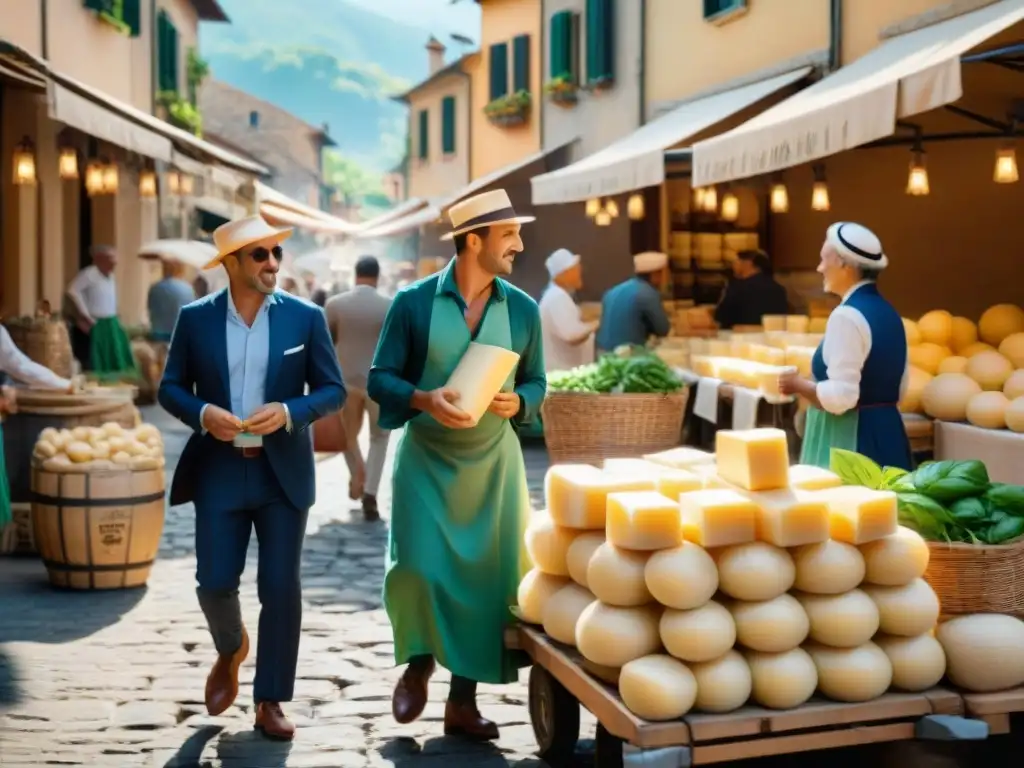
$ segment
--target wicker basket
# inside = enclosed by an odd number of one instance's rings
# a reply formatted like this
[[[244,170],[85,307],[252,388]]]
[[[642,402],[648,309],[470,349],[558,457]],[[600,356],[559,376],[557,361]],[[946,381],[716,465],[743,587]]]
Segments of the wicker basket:
[[[975,613],[1003,613],[1024,618],[1024,539],[1019,539],[1012,543],[1003,545],[983,545],[929,542],[930,558],[925,578],[939,597],[943,617]]]
[[[5,324],[15,344],[27,357],[49,369],[61,377],[68,378],[72,377],[72,352],[69,333],[63,320],[41,317],[25,319]]]
[[[551,462],[599,463],[606,458],[638,456],[678,446],[689,391],[685,389],[676,394],[595,394],[560,392],[549,392],[542,407],[545,440]]]

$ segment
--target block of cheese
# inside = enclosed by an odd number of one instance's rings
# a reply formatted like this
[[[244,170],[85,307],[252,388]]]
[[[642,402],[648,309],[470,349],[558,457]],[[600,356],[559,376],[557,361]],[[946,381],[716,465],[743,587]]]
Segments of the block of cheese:
[[[445,385],[459,394],[455,405],[470,415],[476,423],[487,411],[496,394],[501,391],[518,364],[519,358],[518,354],[506,348],[474,342],[470,342],[469,346]]]
[[[879,611],[869,596],[859,589],[854,589],[840,595],[815,595],[798,592],[794,595],[805,610],[810,623],[809,635],[812,640],[828,646],[840,648],[853,648],[869,641],[879,629]]]
[[[607,500],[609,493],[626,491],[653,490],[655,485],[653,476],[630,477],[626,475],[608,476],[593,466],[580,464],[556,464],[550,467],[545,477],[545,493],[549,514],[556,524],[565,528],[600,530],[605,529]]]
[[[758,428],[749,430],[719,430],[716,434],[716,462],[718,474],[726,481],[749,491],[773,490],[788,487],[789,458],[787,438],[784,430],[772,428]]]
[[[800,604],[794,597],[787,593],[772,600],[755,602],[734,601],[728,606],[736,627],[736,637],[739,644],[751,650],[772,653],[777,653],[787,651],[800,645],[808,636],[810,624],[806,613]]]
[[[911,692],[918,692],[926,690],[938,684],[946,672],[946,659],[943,647],[931,632],[913,637],[904,637],[879,634],[872,641],[880,647],[889,659],[893,669],[892,687]]]
[[[570,583],[568,579],[543,573],[536,569],[532,569],[523,578],[518,588],[517,599],[520,616],[524,622],[539,625],[543,623],[544,608],[551,597],[564,587]]]
[[[704,488],[704,479],[692,472],[679,469],[666,469],[656,478],[655,489],[661,494],[673,500],[678,500],[681,494]]]
[[[578,618],[576,630],[576,647],[585,658],[599,665],[618,668],[635,659],[654,653],[660,648],[661,642],[659,631],[661,608],[653,605],[631,608],[624,608],[604,605],[598,600],[588,606]]]
[[[715,456],[708,452],[693,448],[683,446],[651,454],[645,454],[643,458],[647,461],[677,469],[687,469],[695,465],[714,464]]]
[[[892,681],[893,669],[888,657],[878,646],[870,641],[854,648],[837,648],[811,643],[806,647],[816,667],[818,676],[818,690],[830,699],[843,702],[864,702],[877,698],[887,691]]]
[[[786,550],[767,543],[758,541],[726,547],[715,551],[714,559],[718,569],[720,590],[730,597],[740,600],[752,601],[771,600],[788,591],[793,585],[795,578],[795,567],[791,555]]]
[[[839,476],[827,469],[811,465],[796,464],[790,467],[788,475],[790,488],[805,490],[821,490],[838,487],[844,484]]]
[[[667,607],[682,610],[697,608],[710,601],[718,588],[718,573],[714,560],[705,549],[689,541],[685,541],[677,547],[653,553],[648,560],[645,569],[645,581],[650,592],[656,601]]]
[[[916,636],[930,631],[937,625],[940,612],[940,603],[935,591],[924,579],[918,578],[903,586],[889,586],[863,585],[863,590],[877,607],[880,617],[880,630],[887,634],[901,636]]]
[[[595,600],[595,596],[587,590],[574,583],[570,583],[548,598],[544,606],[542,618],[544,630],[547,635],[556,641],[575,646],[575,631],[577,622],[584,609],[588,607]]]
[[[649,721],[666,721],[680,718],[692,709],[697,696],[697,683],[692,672],[684,664],[669,656],[661,654],[647,656],[631,661],[622,667],[619,677],[619,692],[624,705],[635,715]]]
[[[616,476],[625,475],[651,475],[656,476],[665,470],[664,466],[639,458],[608,458],[603,461],[603,470],[606,475]]]
[[[750,668],[743,656],[734,650],[729,650],[721,657],[707,662],[691,664],[690,668],[697,682],[697,696],[694,707],[701,711],[711,713],[724,713],[733,711],[743,706],[750,697],[752,690],[752,678]]]
[[[662,643],[670,654],[686,662],[703,662],[718,658],[732,648],[736,641],[736,627],[730,612],[719,603],[712,601],[698,608],[685,611],[666,609],[660,619],[660,635]]]
[[[861,486],[848,485],[815,492],[829,504],[830,535],[832,539],[857,546],[893,535],[898,529],[897,495],[891,491],[874,490]]]
[[[846,593],[861,584],[865,575],[865,561],[860,551],[852,545],[829,539],[819,543],[804,545],[793,549],[792,554],[796,567],[796,579],[794,585],[797,589],[808,593],[828,595]]]
[[[792,547],[824,541],[829,538],[829,506],[824,500],[811,493],[804,491],[787,489],[743,493],[757,504],[756,533],[757,539],[781,547]]]
[[[557,526],[546,511],[539,511],[532,515],[524,537],[526,550],[534,567],[547,574],[558,576],[568,576],[567,553],[570,546],[581,531]]]
[[[756,520],[759,510],[756,504],[736,491],[727,489],[707,489],[683,494],[679,497],[679,506],[682,535],[686,539],[706,548],[718,547],[749,542],[755,540]]]
[[[606,536],[608,541],[618,547],[631,550],[648,551],[671,548],[679,545],[683,541],[680,520],[680,503],[653,491],[611,492],[607,498]]]
[[[686,471],[690,472],[702,480],[704,488],[708,489],[713,488],[726,488],[739,489],[739,487],[732,485],[719,476],[716,464],[699,464],[690,466]]]
[[[587,584],[590,591],[605,604],[623,607],[641,606],[654,601],[645,583],[645,569],[650,553],[622,549],[606,541],[595,550],[590,559],[587,570]]]
[[[780,710],[796,708],[810,699],[818,685],[817,669],[810,655],[801,648],[795,648],[789,651],[778,653],[746,652],[745,657],[751,670],[752,684],[752,699],[762,707]]]
[[[605,541],[604,531],[588,531],[575,538],[568,550],[566,558],[569,575],[580,586],[587,587],[587,571],[591,557],[594,553]]]

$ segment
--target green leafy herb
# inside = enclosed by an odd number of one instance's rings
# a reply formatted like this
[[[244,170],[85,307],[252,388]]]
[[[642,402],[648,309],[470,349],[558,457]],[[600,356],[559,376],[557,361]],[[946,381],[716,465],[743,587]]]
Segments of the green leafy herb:
[[[882,471],[882,476],[879,488],[883,490],[895,490],[897,486],[906,484],[901,482],[904,478],[910,474],[908,471],[897,467],[885,467]],[[912,490],[912,483],[910,487],[905,490]]]
[[[1024,516],[1024,486],[999,483],[992,483],[984,495],[984,499],[998,508],[1012,515],[1019,516]]]
[[[923,465],[914,472],[913,483],[917,491],[943,503],[948,503],[964,497],[982,494],[988,489],[989,479],[986,467],[981,461],[970,460],[966,461],[939,461]]]
[[[633,393],[664,394],[677,392],[685,386],[681,379],[661,358],[642,347],[626,347],[613,353],[604,355],[596,362],[566,371],[554,372],[548,375],[548,389],[557,392],[605,393]]]
[[[939,503],[925,495],[917,493],[903,493],[898,495],[898,507],[900,523],[916,531],[924,537],[936,541],[946,541],[959,539],[957,521],[953,515]]]
[[[957,522],[964,526],[971,527],[990,521],[990,509],[980,497],[967,497],[953,502],[948,509]]]
[[[836,448],[832,448],[830,454],[830,468],[846,485],[859,485],[878,490],[883,480],[883,471],[881,467],[869,458],[855,452]]]
[[[1003,544],[1024,534],[1024,517],[1014,516],[1004,514],[1001,519],[994,523],[984,532],[983,539],[986,543],[995,545]]]

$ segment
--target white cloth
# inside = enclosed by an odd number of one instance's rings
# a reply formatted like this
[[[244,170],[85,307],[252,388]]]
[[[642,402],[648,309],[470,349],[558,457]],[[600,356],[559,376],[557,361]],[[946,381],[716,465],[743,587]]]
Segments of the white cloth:
[[[15,380],[26,385],[42,388],[60,389],[65,390],[70,388],[72,382],[59,376],[49,369],[31,360],[16,346],[6,328],[0,325],[0,370],[6,373]]]
[[[633,257],[634,269],[637,274],[645,274],[658,271],[666,267],[668,263],[668,258],[666,254],[658,252],[650,251],[638,254]]]
[[[553,283],[546,289],[539,303],[543,346],[545,359],[546,371],[568,370],[588,362],[593,359],[593,353],[587,351],[593,347],[585,341],[577,344],[572,343],[586,334],[592,334],[593,326],[582,321],[579,308],[569,293],[561,287]]]
[[[823,341],[822,352],[827,371],[827,380],[816,384],[817,397],[823,409],[834,415],[840,415],[855,407],[859,401],[861,376],[864,365],[871,349],[872,337],[870,326],[862,313],[846,304],[854,292],[867,283],[862,281],[851,288],[844,296],[841,303],[829,316]],[[905,392],[908,379],[908,367],[906,361],[900,387],[900,398]]]
[[[748,430],[756,427],[759,407],[762,397],[761,393],[757,390],[749,389],[745,387],[733,387],[733,396],[732,430]]]
[[[717,423],[719,396],[719,389],[722,384],[721,380],[709,377],[703,377],[698,381],[693,411],[694,415],[712,423]]]
[[[115,280],[113,276],[106,276],[94,265],[90,265],[79,272],[69,285],[67,293],[80,313],[87,319],[96,320],[117,316],[117,296]]]
[[[545,265],[552,279],[574,267],[581,261],[579,256],[564,248],[560,248],[553,252],[546,260]]]
[[[880,240],[873,232],[862,225],[850,222],[837,222],[829,227],[826,234],[826,241],[833,247],[843,260],[869,269],[880,270],[885,269],[888,265],[888,259],[884,253]]]

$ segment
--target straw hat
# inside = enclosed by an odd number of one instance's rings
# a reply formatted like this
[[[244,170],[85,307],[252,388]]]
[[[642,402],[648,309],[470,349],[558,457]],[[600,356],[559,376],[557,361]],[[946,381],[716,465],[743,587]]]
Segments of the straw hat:
[[[534,216],[518,216],[505,189],[498,189],[471,197],[451,207],[448,214],[452,225],[452,231],[442,236],[440,240],[451,240],[456,236],[482,227],[510,223],[525,223],[536,221]]]
[[[826,242],[831,245],[841,258],[858,266],[871,270],[884,270],[888,265],[888,259],[883,250],[880,240],[872,231],[860,224],[849,222],[837,222],[829,227],[826,234]]]
[[[649,251],[634,255],[633,259],[634,265],[634,269],[637,274],[646,274],[659,271],[668,265],[668,258],[666,254],[654,251]]]
[[[292,235],[293,231],[291,227],[279,228],[271,226],[259,215],[253,215],[221,225],[213,232],[213,240],[218,254],[205,265],[203,269],[210,269],[222,263],[224,257],[229,254],[258,243],[270,248],[277,245]]]

